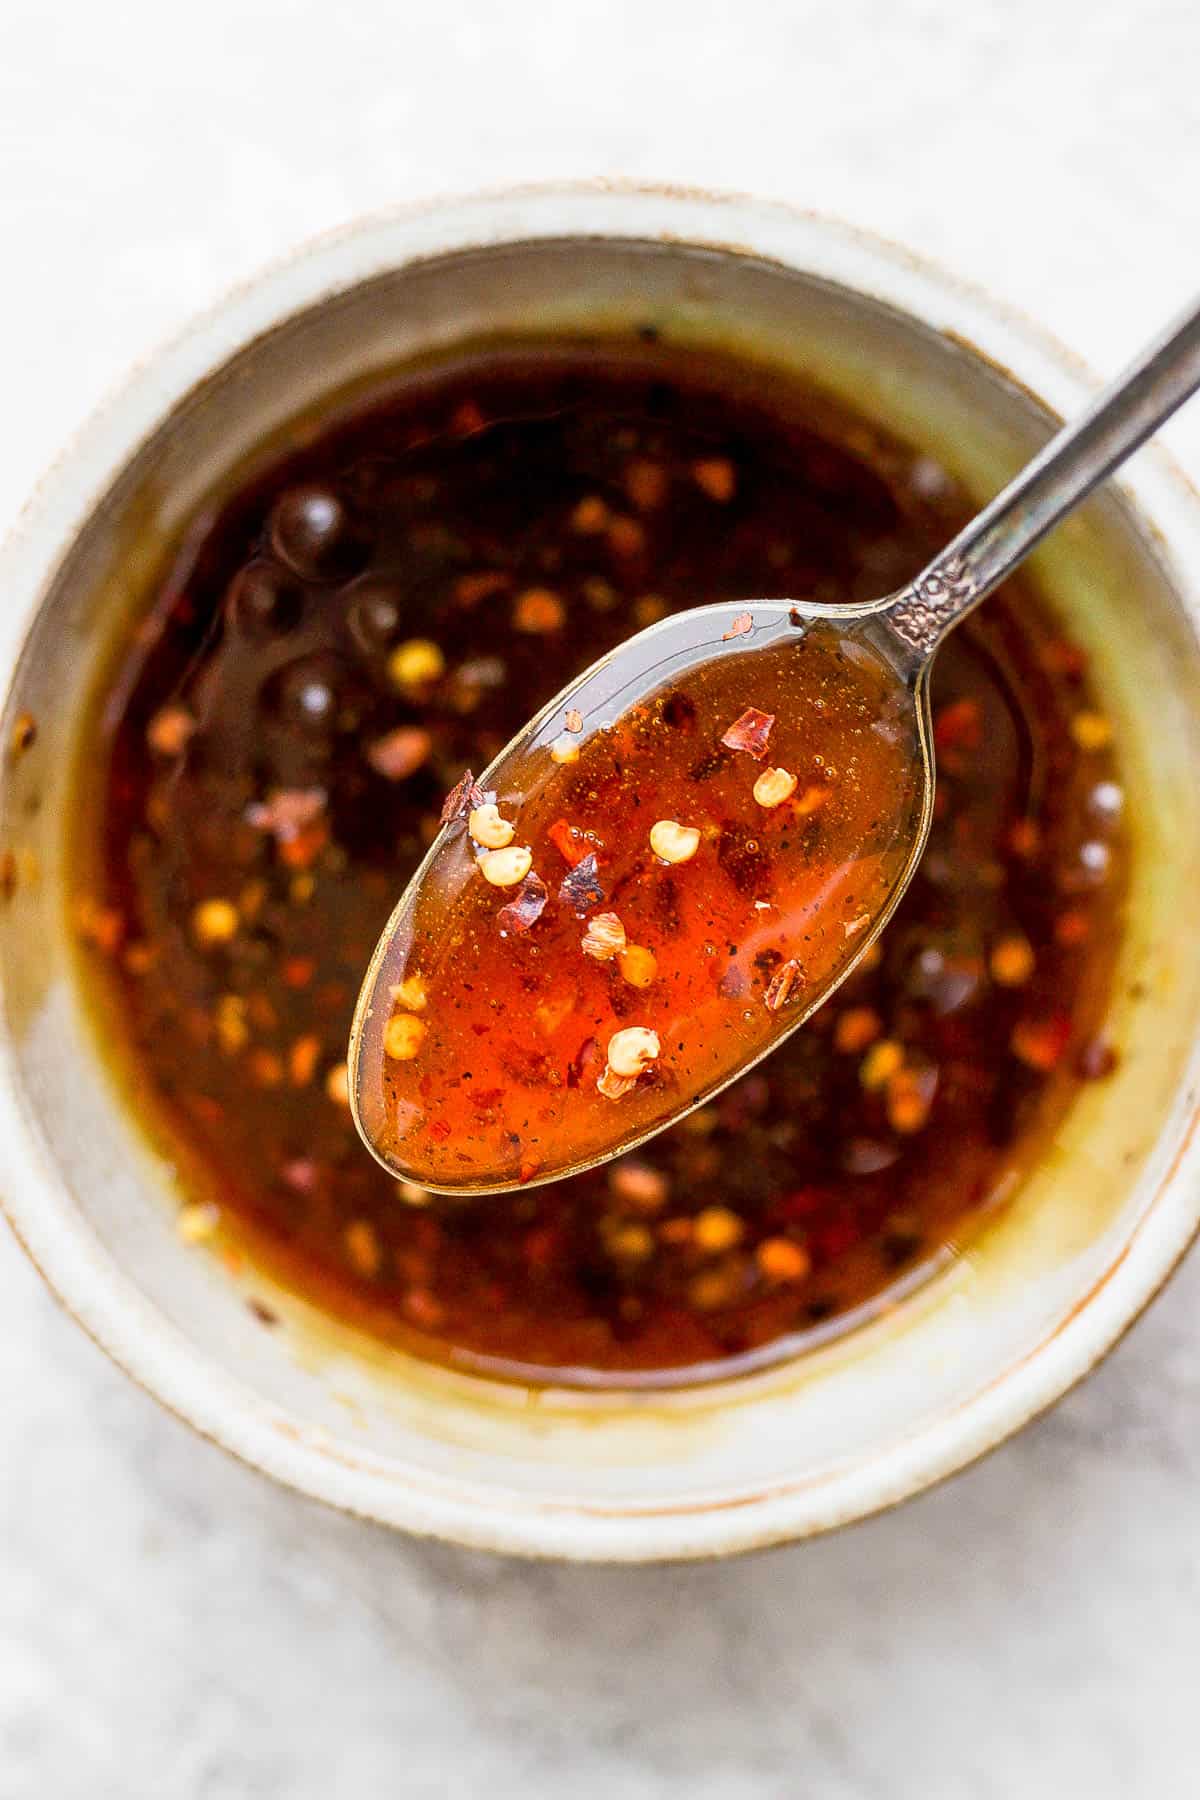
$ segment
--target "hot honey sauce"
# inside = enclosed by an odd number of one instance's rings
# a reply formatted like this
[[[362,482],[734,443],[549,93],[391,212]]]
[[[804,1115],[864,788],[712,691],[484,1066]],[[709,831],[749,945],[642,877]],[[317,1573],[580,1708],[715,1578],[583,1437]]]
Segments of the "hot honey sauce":
[[[621,718],[586,734],[582,716],[562,717],[560,735],[501,767],[498,792],[465,780],[448,802],[446,836],[377,971],[360,1054],[359,1116],[377,1151],[409,1178],[450,1188],[543,1179],[639,1136],[758,1056],[854,961],[907,860],[920,791],[916,752],[896,675],[864,643],[817,624],[776,648],[719,655],[697,665]]]
[[[119,642],[97,696],[73,819],[75,927],[88,994],[131,1106],[179,1173],[179,1234],[191,1247],[269,1269],[336,1315],[419,1353],[508,1377],[610,1383],[697,1379],[790,1352],[894,1300],[954,1252],[1042,1152],[1080,1082],[1102,1080],[1120,1051],[1103,1026],[1126,877],[1120,747],[1090,686],[1086,660],[1025,581],[1000,592],[940,652],[932,690],[939,787],[929,848],[894,918],[828,1004],[751,1072],[633,1153],[573,1178],[453,1200],[383,1170],[364,1150],[351,1117],[346,1051],[356,994],[389,912],[439,833],[448,794],[460,887],[397,975],[376,1026],[389,1034],[378,1097],[390,1130],[411,1104],[425,1167],[444,1167],[471,1130],[534,1162],[603,1116],[651,1106],[666,1081],[704,1081],[740,1033],[769,1031],[839,946],[805,941],[804,905],[820,883],[840,879],[839,934],[887,857],[893,746],[858,730],[865,667],[836,638],[801,642],[748,675],[674,683],[638,718],[556,720],[539,766],[492,798],[459,787],[576,674],[635,632],[684,608],[745,595],[862,601],[901,585],[964,522],[970,504],[934,463],[787,376],[654,343],[545,341],[461,353],[301,426],[196,518]],[[443,967],[426,959],[449,916],[463,938]],[[731,667],[756,666],[754,620]],[[797,696],[826,698],[819,724]]]

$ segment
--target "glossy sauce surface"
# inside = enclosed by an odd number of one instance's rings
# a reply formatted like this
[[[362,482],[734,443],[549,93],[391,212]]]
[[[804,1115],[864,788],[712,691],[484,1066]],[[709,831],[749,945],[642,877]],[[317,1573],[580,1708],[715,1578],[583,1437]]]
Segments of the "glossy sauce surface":
[[[442,1188],[537,1180],[606,1155],[621,1141],[642,1136],[758,1058],[850,965],[908,863],[920,814],[921,773],[913,704],[900,677],[864,642],[825,624],[796,625],[781,645],[754,650],[752,609],[737,616],[735,638],[609,724],[569,707],[547,727],[558,735],[501,764],[486,795],[468,780],[449,804],[445,835],[376,973],[357,1066],[359,1117],[373,1145],[401,1175]]]
[[[1023,585],[999,594],[946,645],[934,677],[940,789],[929,852],[879,947],[833,1000],[761,1067],[634,1155],[571,1181],[432,1206],[419,1185],[391,1180],[362,1149],[347,1106],[346,1043],[357,987],[395,899],[436,834],[443,800],[466,768],[483,769],[533,711],[597,656],[671,609],[746,595],[866,599],[897,587],[948,537],[970,508],[936,467],[791,382],[653,344],[484,351],[414,377],[327,426],[307,424],[195,523],[116,655],[97,705],[76,815],[76,925],[99,1018],[137,1111],[181,1172],[180,1233],[202,1253],[262,1261],[329,1310],[424,1353],[503,1372],[610,1381],[696,1375],[788,1349],[892,1299],[958,1245],[1039,1152],[1079,1081],[1101,1079],[1117,1053],[1102,1028],[1123,883],[1120,768],[1082,658]],[[623,992],[597,963],[596,1003]]]

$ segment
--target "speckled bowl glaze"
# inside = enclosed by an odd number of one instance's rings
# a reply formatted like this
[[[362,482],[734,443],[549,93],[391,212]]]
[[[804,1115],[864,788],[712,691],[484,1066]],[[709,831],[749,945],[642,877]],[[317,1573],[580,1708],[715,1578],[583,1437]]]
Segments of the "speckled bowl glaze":
[[[12,1225],[66,1307],[131,1375],[209,1438],[304,1493],[398,1527],[507,1551],[603,1561],[712,1556],[817,1533],[891,1505],[967,1464],[1058,1398],[1107,1351],[1164,1281],[1200,1224],[1200,1154],[1195,1141],[1200,1040],[1200,968],[1190,931],[1200,839],[1200,503],[1159,454],[1148,452],[1041,551],[1034,574],[1086,648],[1126,752],[1135,889],[1109,1026],[1123,1053],[1116,1075],[1082,1093],[1035,1170],[959,1258],[893,1314],[787,1364],[738,1381],[639,1396],[507,1388],[413,1361],[329,1324],[251,1270],[237,1278],[174,1232],[175,1171],[142,1129],[104,1062],[81,996],[64,915],[64,823],[86,694],[108,645],[190,510],[271,432],[333,391],[480,333],[655,323],[666,337],[718,345],[802,371],[939,458],[980,498],[994,490],[1089,390],[1089,378],[1044,337],[901,252],[826,221],[740,198],[595,186],[492,195],[387,214],[320,241],[239,291],[133,376],[46,478],[2,556],[0,654],[8,723],[26,707],[38,720],[37,743],[0,776],[0,843],[16,857],[17,891],[0,910],[0,1179]],[[267,1331],[246,1305],[249,1294],[268,1300],[283,1322]]]

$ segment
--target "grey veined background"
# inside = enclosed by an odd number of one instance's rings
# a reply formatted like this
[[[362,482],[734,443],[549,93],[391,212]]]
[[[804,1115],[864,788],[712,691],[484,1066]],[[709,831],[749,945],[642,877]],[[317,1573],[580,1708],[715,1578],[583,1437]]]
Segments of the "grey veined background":
[[[806,1800],[1100,1800],[1193,1792],[1200,1641],[1200,1260],[1194,1260],[1104,1370],[1046,1420],[946,1489],[837,1538],[724,1566],[616,1571],[523,1566],[393,1538],[277,1491],[192,1436],[126,1382],[56,1309],[6,1235],[0,1251],[0,1800],[323,1800],[568,1793],[575,1799],[802,1797]],[[1106,374],[1200,284],[1200,13],[1190,0],[737,0],[503,0],[416,7],[410,0],[207,0],[201,5],[3,0],[0,66],[0,528],[7,526],[57,448],[129,364],[236,281],[304,236],[396,199],[536,177],[618,174],[747,188],[831,211],[906,241],[1028,311]],[[1200,476],[1200,406],[1165,433],[1193,477]]]

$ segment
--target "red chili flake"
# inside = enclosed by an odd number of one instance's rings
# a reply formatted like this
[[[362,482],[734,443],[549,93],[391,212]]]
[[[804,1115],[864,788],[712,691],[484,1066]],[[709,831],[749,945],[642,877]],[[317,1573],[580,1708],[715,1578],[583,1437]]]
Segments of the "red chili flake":
[[[76,925],[81,938],[104,954],[113,956],[120,947],[125,934],[125,922],[123,914],[117,909],[100,905],[88,896],[79,898],[76,907]]]
[[[749,708],[725,731],[720,740],[721,744],[734,751],[745,751],[760,761],[765,756],[769,737],[775,721],[775,715],[762,712],[754,708]]]
[[[1091,922],[1087,913],[1079,909],[1072,909],[1062,914],[1055,920],[1054,933],[1056,942],[1064,947],[1075,948],[1087,941],[1091,930]]]
[[[1013,821],[1007,833],[1007,847],[1010,854],[1023,861],[1032,860],[1039,852],[1041,841],[1041,833],[1037,821],[1027,816],[1023,816]]]
[[[728,641],[749,633],[753,628],[753,617],[749,610],[736,615],[729,629],[723,633],[722,641]]]
[[[623,1077],[616,1074],[607,1065],[597,1082],[597,1089],[606,1099],[619,1100],[637,1085],[636,1078]]]
[[[821,1258],[831,1261],[844,1254],[862,1239],[862,1227],[848,1217],[832,1221],[815,1234],[814,1245]]]
[[[522,932],[528,931],[541,915],[547,903],[548,891],[544,883],[536,873],[530,872],[524,878],[517,889],[514,898],[496,912],[497,922],[501,929]]]
[[[581,917],[605,898],[604,890],[599,880],[597,859],[594,853],[588,853],[570,872],[564,879],[559,888],[559,898]]]
[[[1050,672],[1071,681],[1080,681],[1086,672],[1088,659],[1086,652],[1076,645],[1064,639],[1053,639],[1044,646],[1041,657],[1044,667]]]
[[[572,869],[582,862],[588,853],[585,848],[578,828],[571,826],[565,818],[558,818],[548,829],[546,834]]]
[[[526,1157],[521,1160],[519,1167],[519,1182],[523,1185],[528,1183],[536,1174],[541,1166],[540,1158]]]
[[[437,1141],[446,1141],[452,1133],[452,1126],[446,1118],[437,1118],[430,1123],[429,1130],[430,1136]]]
[[[774,975],[764,995],[764,1002],[769,1011],[778,1011],[785,1005],[796,983],[801,977],[800,963],[795,959],[790,959],[781,965]]]
[[[297,838],[323,816],[328,798],[323,788],[274,790],[264,802],[252,803],[246,810],[246,821],[257,830],[273,835],[279,842],[286,843]]]
[[[456,603],[467,609],[473,608],[481,601],[501,592],[507,591],[512,585],[512,577],[503,571],[484,571],[461,576],[455,583],[454,592]]]
[[[147,729],[147,741],[153,750],[166,757],[178,757],[182,754],[188,742],[197,729],[197,722],[184,707],[177,705],[168,705],[155,714]]]
[[[277,840],[280,858],[284,865],[290,869],[300,871],[310,868],[329,841],[330,833],[327,821],[321,818],[294,834],[285,837],[281,835]]]
[[[487,1110],[496,1106],[504,1097],[506,1090],[498,1086],[484,1089],[477,1089],[473,1087],[470,1095],[471,1103],[477,1110]]]
[[[599,1062],[601,1055],[600,1047],[595,1036],[589,1036],[584,1041],[568,1065],[567,1074],[567,1084],[569,1088],[578,1088],[588,1071]]]
[[[405,1295],[402,1303],[404,1311],[411,1321],[419,1328],[431,1331],[437,1330],[444,1321],[444,1310],[427,1288],[413,1286]]]
[[[486,427],[487,419],[477,404],[471,399],[459,405],[454,412],[451,422],[452,429],[458,434],[464,436],[475,434]]]
[[[982,717],[978,700],[963,698],[950,703],[939,710],[934,721],[934,743],[938,751],[959,750],[976,751],[982,743]]]
[[[428,759],[432,745],[430,734],[420,727],[404,726],[396,729],[377,740],[367,748],[366,758],[372,769],[388,780],[399,781],[415,773]]]
[[[565,726],[567,731],[573,734],[579,734],[583,728],[583,716],[577,709],[571,708],[566,711],[565,718]]]
[[[1113,1046],[1102,1038],[1095,1038],[1086,1043],[1080,1050],[1076,1059],[1076,1068],[1079,1075],[1086,1080],[1104,1079],[1115,1071],[1119,1060],[1117,1052]]]
[[[1027,1019],[1019,1021],[1013,1030],[1009,1046],[1020,1061],[1039,1073],[1048,1074],[1057,1066],[1069,1042],[1071,1031],[1071,1019],[1063,1014],[1054,1014],[1044,1019]]]
[[[562,1233],[555,1225],[541,1225],[526,1233],[523,1244],[523,1253],[526,1264],[532,1268],[541,1269],[549,1267],[559,1256],[562,1250]]]
[[[440,816],[441,823],[446,824],[467,818],[472,811],[486,802],[487,796],[475,780],[472,772],[469,768],[446,798]]]
[[[791,1220],[802,1220],[810,1218],[830,1204],[831,1198],[829,1190],[815,1185],[810,1185],[799,1188],[786,1196],[779,1202],[778,1209],[782,1217]]]

